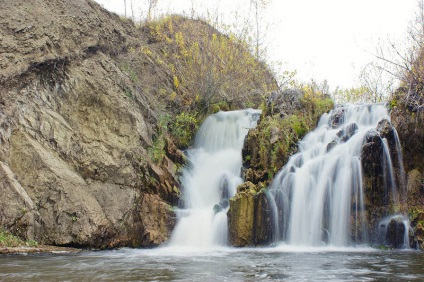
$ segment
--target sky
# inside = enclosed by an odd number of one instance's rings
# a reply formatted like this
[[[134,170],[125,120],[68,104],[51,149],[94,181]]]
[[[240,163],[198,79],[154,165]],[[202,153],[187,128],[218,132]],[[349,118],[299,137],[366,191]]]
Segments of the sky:
[[[301,81],[308,81],[312,79],[319,82],[326,79],[333,90],[337,86],[347,88],[359,85],[358,76],[363,67],[375,59],[370,53],[375,53],[378,46],[387,45],[388,41],[395,42],[400,46],[407,47],[405,41],[410,23],[414,18],[418,5],[416,0],[267,0],[268,4],[265,9],[260,12],[260,23],[265,39],[263,45],[267,50],[267,61],[272,64],[282,63],[281,72],[285,70],[291,71],[296,70],[297,74],[296,78]],[[200,16],[216,19],[220,22],[232,26],[242,26],[243,19],[254,19],[251,11],[250,0],[158,0],[158,5],[153,14],[154,18],[164,14],[176,13],[191,16]],[[97,0],[104,8],[124,16],[124,0]],[[134,18],[139,19],[145,18],[148,0],[133,0]],[[131,16],[130,0],[127,0],[127,15]]]

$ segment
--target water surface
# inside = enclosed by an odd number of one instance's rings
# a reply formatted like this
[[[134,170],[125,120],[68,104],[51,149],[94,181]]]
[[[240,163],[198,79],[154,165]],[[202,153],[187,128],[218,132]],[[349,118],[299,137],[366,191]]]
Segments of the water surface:
[[[366,248],[347,249],[317,248],[300,249],[282,245],[278,247],[271,248],[239,249],[228,248],[193,250],[187,248],[125,249],[108,251],[88,252],[77,254],[10,256],[0,257],[0,281],[277,281],[416,281],[424,281],[424,253],[416,251],[382,251]]]

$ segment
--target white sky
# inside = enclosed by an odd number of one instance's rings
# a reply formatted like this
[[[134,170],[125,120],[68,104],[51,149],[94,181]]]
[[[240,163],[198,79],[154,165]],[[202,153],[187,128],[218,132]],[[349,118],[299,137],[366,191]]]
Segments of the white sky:
[[[319,81],[327,79],[332,88],[337,86],[348,87],[356,85],[359,73],[363,66],[375,59],[365,51],[374,53],[380,41],[386,42],[389,40],[400,43],[406,38],[408,24],[415,18],[414,14],[417,9],[417,0],[269,0],[270,2],[264,14],[263,25],[269,25],[266,32],[269,61],[285,63],[285,69],[297,71],[299,80],[308,81],[312,79]],[[220,23],[233,24],[235,20],[248,17],[250,0],[158,0],[158,6],[155,11],[154,16],[166,13],[175,13],[192,15],[192,9],[196,10],[196,15],[208,15],[212,17],[218,16]],[[124,14],[124,0],[96,0],[107,9],[122,15]],[[145,17],[148,0],[133,0],[134,12],[136,19]],[[130,4],[131,0],[127,0],[127,16],[131,15]]]

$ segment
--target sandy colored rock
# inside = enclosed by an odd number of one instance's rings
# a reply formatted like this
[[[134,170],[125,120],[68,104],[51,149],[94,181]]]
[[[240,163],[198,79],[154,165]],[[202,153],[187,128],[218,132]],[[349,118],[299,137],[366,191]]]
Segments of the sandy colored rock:
[[[37,241],[41,244],[99,248],[107,248],[119,246],[144,246],[157,245],[164,242],[172,229],[174,221],[170,206],[178,201],[178,182],[174,163],[167,157],[167,162],[156,166],[149,158],[147,150],[151,144],[155,119],[146,97],[139,92],[128,95],[128,90],[133,88],[131,79],[122,69],[116,56],[140,39],[132,23],[121,21],[117,15],[111,14],[91,0],[63,1],[16,1],[0,2],[1,43],[0,48],[0,174],[1,178],[0,185],[0,223],[2,227],[25,239]]]
[[[239,247],[263,245],[268,244],[272,242],[272,232],[270,207],[264,190],[258,192],[258,187],[250,182],[245,182],[237,188],[238,192],[234,197],[230,199],[230,208],[227,213],[228,217],[229,241],[231,246]]]

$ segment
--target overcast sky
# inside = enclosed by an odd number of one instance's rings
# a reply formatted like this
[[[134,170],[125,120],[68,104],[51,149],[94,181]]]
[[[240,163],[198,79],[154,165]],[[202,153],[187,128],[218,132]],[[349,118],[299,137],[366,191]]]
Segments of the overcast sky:
[[[312,79],[319,81],[327,79],[332,88],[338,85],[344,87],[351,87],[358,83],[358,76],[362,67],[374,59],[368,52],[374,53],[379,42],[394,41],[401,45],[405,39],[408,25],[414,18],[414,14],[417,9],[417,0],[267,0],[270,2],[263,14],[262,25],[267,26],[266,33],[269,60],[273,62],[279,61],[285,63],[285,69],[296,70],[298,74],[298,79],[306,81]],[[155,11],[154,16],[166,13],[178,13],[190,16],[194,10],[197,15],[207,15],[214,18],[218,16],[219,21],[230,25],[236,19],[246,18],[249,14],[250,0],[158,0],[158,6]],[[124,15],[124,0],[95,0],[106,8],[119,14]],[[133,8],[136,19],[145,17],[147,4],[147,0],[133,0]],[[130,0],[127,0],[127,16],[131,15]]]

